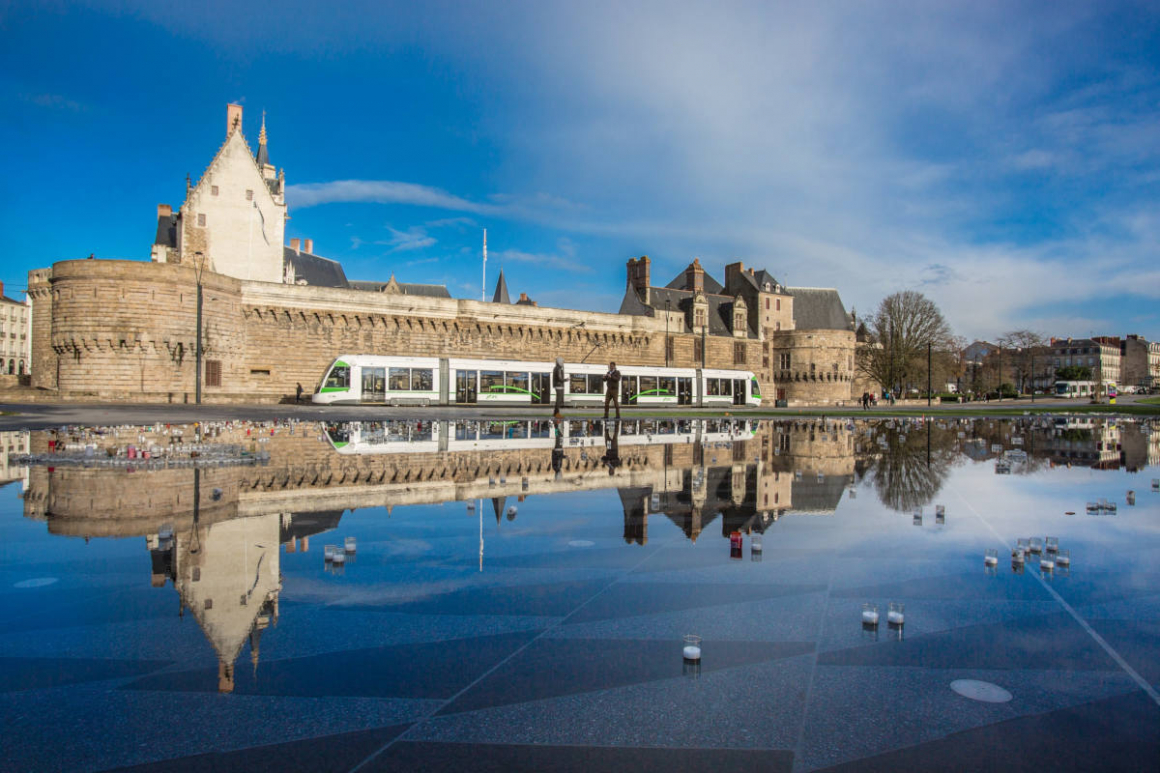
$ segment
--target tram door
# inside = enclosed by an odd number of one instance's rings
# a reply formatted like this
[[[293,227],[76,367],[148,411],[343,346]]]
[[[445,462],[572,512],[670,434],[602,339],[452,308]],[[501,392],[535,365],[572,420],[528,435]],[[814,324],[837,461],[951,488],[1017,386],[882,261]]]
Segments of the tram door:
[[[733,405],[742,406],[746,405],[746,393],[747,381],[744,379],[733,379]]]
[[[362,367],[362,402],[386,402],[386,368],[380,368]]]
[[[636,376],[622,376],[621,381],[621,390],[620,403],[623,405],[631,405],[636,403],[639,390]]]
[[[692,390],[692,379],[688,377],[677,377],[677,388],[678,404],[683,405],[691,405],[693,401]]]
[[[552,402],[551,393],[551,378],[549,373],[536,373],[534,372],[530,374],[530,380],[531,400],[533,404],[549,404]]]
[[[477,394],[478,370],[456,370],[456,403],[465,404],[473,404],[477,402]]]

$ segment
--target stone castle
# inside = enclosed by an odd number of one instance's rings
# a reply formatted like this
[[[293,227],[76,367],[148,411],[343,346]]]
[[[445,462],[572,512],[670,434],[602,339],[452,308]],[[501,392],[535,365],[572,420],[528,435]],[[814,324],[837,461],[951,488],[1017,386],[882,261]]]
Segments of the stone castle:
[[[722,284],[708,275],[697,260],[664,287],[652,286],[649,257],[628,260],[626,293],[618,314],[537,306],[525,298],[510,304],[504,284],[490,302],[451,298],[445,287],[389,281],[348,281],[340,263],[315,254],[312,239],[285,241],[285,173],[270,162],[264,115],[255,152],[242,134],[242,107],[229,104],[226,138],[196,185],[187,178],[185,201],[178,210],[159,204],[151,261],[69,260],[30,272],[32,386],[62,399],[192,402],[199,374],[205,402],[278,401],[294,395],[299,384],[309,393],[334,357],[346,353],[405,353],[409,355],[583,361],[751,370],[756,374],[766,403],[835,405],[852,401],[855,329],[835,289],[783,287],[769,273],[728,264]],[[203,293],[203,368],[196,374],[196,298],[199,284]]]

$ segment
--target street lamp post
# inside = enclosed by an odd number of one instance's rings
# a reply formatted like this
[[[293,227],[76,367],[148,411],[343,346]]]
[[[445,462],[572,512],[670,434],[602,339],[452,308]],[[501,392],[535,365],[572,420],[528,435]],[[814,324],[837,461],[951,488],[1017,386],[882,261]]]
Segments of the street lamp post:
[[[666,367],[670,367],[670,336],[669,331],[670,319],[671,299],[665,299],[666,317],[665,354],[665,363]]]
[[[928,408],[932,403],[932,345],[930,341],[928,341]]]
[[[204,254],[198,251],[194,257],[198,260],[195,264],[196,298],[196,333],[195,356],[195,402],[200,406],[202,399],[202,358],[203,354],[202,341],[203,311],[203,296],[202,275],[204,267]]]
[[[1000,342],[998,356],[998,380],[997,399],[1000,403],[1003,398],[1002,383],[1003,385],[1002,372],[1002,356],[1003,348],[1001,340]]]

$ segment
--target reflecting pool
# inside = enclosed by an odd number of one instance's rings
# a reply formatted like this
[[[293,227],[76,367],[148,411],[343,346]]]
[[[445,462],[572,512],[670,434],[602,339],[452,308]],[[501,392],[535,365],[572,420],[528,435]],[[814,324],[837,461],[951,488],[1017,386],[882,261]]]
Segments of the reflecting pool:
[[[5,726],[1,770],[621,770],[647,771],[968,770],[1156,770],[1160,743],[1160,423],[1058,416],[1002,420],[721,420],[533,421],[233,422],[0,433],[0,699]]]

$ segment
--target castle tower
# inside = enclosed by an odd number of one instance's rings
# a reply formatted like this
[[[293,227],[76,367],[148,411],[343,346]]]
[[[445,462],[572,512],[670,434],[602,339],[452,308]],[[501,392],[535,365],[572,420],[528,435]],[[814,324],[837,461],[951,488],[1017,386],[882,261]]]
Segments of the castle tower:
[[[227,136],[196,185],[188,182],[186,200],[175,215],[168,205],[159,205],[157,234],[152,252],[153,261],[204,264],[207,269],[239,279],[278,282],[285,282],[284,230],[287,212],[284,194],[285,179],[270,162],[264,115],[256,154],[251,151],[244,137],[242,105],[227,105]]]

